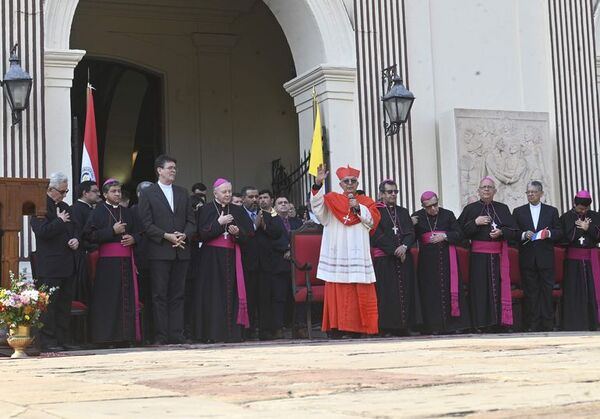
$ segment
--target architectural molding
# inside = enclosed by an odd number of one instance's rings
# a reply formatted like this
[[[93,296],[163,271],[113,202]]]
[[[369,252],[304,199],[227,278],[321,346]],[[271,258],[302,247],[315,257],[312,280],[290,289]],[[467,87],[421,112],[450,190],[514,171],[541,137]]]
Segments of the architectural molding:
[[[254,0],[239,0],[230,4],[236,7],[227,7],[227,3],[208,4],[205,0],[202,7],[194,7],[186,3],[171,1],[160,4],[148,4],[148,2],[128,1],[108,1],[88,0],[85,4],[85,8],[81,10],[82,15],[112,17],[116,18],[124,16],[130,19],[172,21],[202,23],[221,23],[230,24],[242,13],[247,13],[254,4]]]
[[[343,2],[339,0],[334,1],[312,0],[293,1],[285,0],[262,0],[270,9],[282,28],[293,55],[297,73],[303,73],[316,66],[325,63],[338,63],[343,66],[353,67],[356,62],[356,53],[353,26]]]
[[[70,36],[73,19],[79,0],[52,0],[45,2],[46,6],[44,18],[45,20],[45,48],[51,50],[68,50],[69,46]]]
[[[48,87],[59,87],[70,88],[72,84],[74,69],[86,53],[84,50],[58,50],[46,49],[44,55],[44,66],[46,85]]]
[[[331,99],[353,102],[356,88],[356,69],[351,67],[338,66],[320,65],[293,79],[284,84],[284,88],[293,98],[298,113],[312,107],[312,90],[314,86],[319,101]]]

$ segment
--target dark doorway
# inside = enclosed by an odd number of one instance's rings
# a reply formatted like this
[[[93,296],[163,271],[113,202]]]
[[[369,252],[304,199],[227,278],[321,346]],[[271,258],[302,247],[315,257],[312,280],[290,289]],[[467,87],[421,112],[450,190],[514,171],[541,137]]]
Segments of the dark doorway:
[[[125,183],[124,187],[135,202],[135,186],[143,180],[155,181],[153,163],[156,157],[164,151],[163,106],[163,81],[161,76],[141,68],[118,62],[85,57],[75,69],[71,98],[73,119],[73,179],[78,181],[80,169],[86,111],[86,86],[89,79],[94,89],[94,97],[98,144],[100,179],[99,184],[108,177],[115,177]]]

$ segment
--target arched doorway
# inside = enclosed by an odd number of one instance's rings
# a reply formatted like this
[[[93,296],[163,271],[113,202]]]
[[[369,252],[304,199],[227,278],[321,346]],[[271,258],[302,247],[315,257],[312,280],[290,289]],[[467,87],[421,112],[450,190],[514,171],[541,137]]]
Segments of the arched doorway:
[[[78,140],[73,150],[73,178],[81,171],[79,158],[81,154],[86,112],[86,98],[85,93],[88,80],[94,87],[95,109],[100,167],[100,179],[113,178],[121,179],[129,193],[132,194],[137,184],[144,180],[153,178],[153,161],[164,150],[163,111],[163,82],[161,76],[148,70],[124,63],[100,59],[96,59],[86,56],[76,68],[71,93],[72,112],[77,126]]]
[[[131,63],[164,75],[165,151],[184,158],[179,178],[185,183],[202,178],[231,173],[235,183],[244,183],[245,177],[237,173],[264,173],[272,158],[281,157],[284,162],[297,161],[300,154],[309,148],[312,129],[311,91],[315,86],[321,106],[323,123],[328,127],[332,167],[360,159],[356,96],[356,53],[354,37],[352,1],[289,0],[201,0],[154,1],[151,6],[140,1],[125,4],[100,0],[58,0],[47,5],[45,19],[46,105],[70,110],[70,87],[68,75],[86,52],[92,56]],[[62,113],[60,118],[46,118],[47,142],[54,149],[68,149],[70,122]],[[255,82],[257,74],[270,81],[269,87],[280,89],[276,96],[265,95],[265,84]],[[281,144],[290,144],[289,133],[297,147],[287,157],[281,151]],[[207,150],[233,157],[226,161],[208,158]],[[216,116],[197,110],[202,106],[220,110]],[[270,143],[262,147],[248,137],[269,139]],[[99,48],[104,41],[114,47],[108,54]],[[259,185],[268,184],[270,174],[253,182]],[[261,12],[263,19],[246,20],[254,12]],[[248,139],[241,147],[233,141],[236,137]],[[186,120],[191,120],[190,112],[198,118],[193,128]],[[190,136],[210,140],[205,144],[201,141],[188,141]],[[101,22],[104,30],[102,34],[92,31]],[[169,105],[170,100],[182,105],[177,111]],[[246,53],[232,58],[231,49]],[[186,37],[176,33],[183,28],[188,28]],[[87,6],[87,26],[81,18]],[[199,92],[195,104],[189,92]],[[234,75],[237,83],[227,80],[226,75]],[[160,64],[148,59],[162,57]],[[195,56],[186,53],[193,46]],[[231,112],[241,114],[243,118],[235,118]],[[247,131],[250,126],[257,128],[254,133]],[[126,22],[127,13],[135,19]],[[201,85],[197,80],[212,80]],[[273,37],[274,25],[279,33]],[[188,71],[190,66],[196,66],[195,71]]]
[[[228,1],[217,3],[208,1],[182,2],[175,8],[170,1],[155,2],[151,5],[103,6],[101,2],[82,0],[75,14],[71,37],[72,45],[86,50],[89,57],[102,57],[102,61],[84,59],[75,70],[75,82],[90,69],[90,79],[96,82],[97,123],[102,143],[99,147],[103,177],[112,176],[129,181],[154,180],[152,164],[143,179],[133,179],[134,157],[139,150],[135,143],[145,144],[147,137],[160,137],[164,119],[164,141],[151,141],[159,147],[148,147],[155,155],[165,152],[177,158],[179,168],[178,181],[188,187],[199,180],[208,183],[218,177],[231,177],[237,189],[249,183],[268,188],[271,182],[271,160],[280,159],[289,164],[298,161],[298,129],[293,102],[282,87],[284,82],[295,76],[292,56],[281,29],[265,4],[260,1]],[[149,99],[155,106],[145,118],[146,124],[140,122],[143,97],[152,84],[154,92],[164,89],[164,94],[151,94]],[[123,61],[133,63],[139,67],[150,68],[161,75],[154,84],[146,73],[124,66]],[[76,95],[78,86],[74,84],[72,96]]]

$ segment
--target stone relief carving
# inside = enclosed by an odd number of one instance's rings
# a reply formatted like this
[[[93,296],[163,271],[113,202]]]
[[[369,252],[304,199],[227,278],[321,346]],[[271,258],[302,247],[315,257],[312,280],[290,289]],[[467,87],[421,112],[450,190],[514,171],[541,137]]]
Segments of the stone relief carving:
[[[486,176],[492,177],[497,182],[497,191],[495,199],[505,203],[512,209],[527,202],[525,192],[527,183],[531,180],[540,180],[544,186],[544,202],[551,202],[552,180],[552,168],[550,162],[551,145],[549,141],[548,118],[547,113],[471,110],[457,109],[455,112],[457,136],[461,202],[463,206],[478,199],[477,190],[480,179]]]

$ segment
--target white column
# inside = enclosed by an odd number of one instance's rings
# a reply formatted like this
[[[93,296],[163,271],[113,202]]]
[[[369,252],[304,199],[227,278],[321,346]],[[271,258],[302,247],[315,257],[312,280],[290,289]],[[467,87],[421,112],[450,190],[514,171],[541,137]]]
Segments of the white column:
[[[330,160],[330,177],[337,167],[349,165],[357,168],[361,168],[361,150],[358,129],[358,117],[355,99],[356,85],[356,69],[352,67],[321,65],[284,84],[286,91],[293,97],[299,119],[300,151],[310,150],[314,126],[312,102],[312,89],[315,88],[320,107],[325,140],[329,146]],[[337,182],[332,180],[333,189],[338,189]]]
[[[72,168],[71,159],[71,90],[73,79],[74,69],[85,54],[85,50],[46,50],[44,58],[45,92],[46,156],[46,170],[47,174],[57,171],[61,171],[71,177]],[[69,202],[71,193],[69,194]]]

